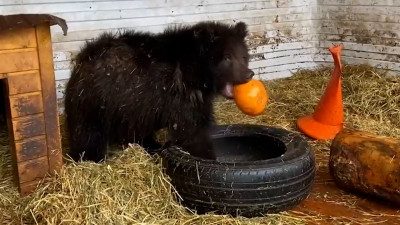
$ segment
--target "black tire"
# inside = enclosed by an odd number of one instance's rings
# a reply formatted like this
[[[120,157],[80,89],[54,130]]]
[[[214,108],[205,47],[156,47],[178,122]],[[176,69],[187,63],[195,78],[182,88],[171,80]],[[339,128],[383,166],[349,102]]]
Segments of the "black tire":
[[[278,145],[283,144],[286,151],[282,156],[269,159],[256,161],[222,162],[194,157],[183,151],[178,147],[174,146],[163,150],[161,154],[165,171],[171,178],[173,185],[183,200],[181,203],[188,208],[196,210],[200,214],[212,211],[221,214],[241,215],[247,217],[262,216],[269,213],[276,213],[293,208],[308,196],[315,177],[315,158],[312,150],[308,143],[301,137],[284,129],[257,125],[226,125],[217,127],[212,134],[212,138],[253,135],[261,135]],[[273,151],[276,149],[266,149],[266,151]]]

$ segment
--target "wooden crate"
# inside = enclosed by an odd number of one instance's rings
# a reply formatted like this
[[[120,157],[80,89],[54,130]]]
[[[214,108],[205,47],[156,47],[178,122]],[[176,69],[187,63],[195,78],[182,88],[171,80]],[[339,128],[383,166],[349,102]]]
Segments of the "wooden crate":
[[[53,61],[52,47],[49,22],[44,21],[29,27],[21,27],[14,29],[0,32],[0,77],[5,85],[4,92],[10,143],[15,173],[20,193],[24,195],[33,191],[40,180],[49,175],[53,175],[60,170],[63,163],[57,105]]]

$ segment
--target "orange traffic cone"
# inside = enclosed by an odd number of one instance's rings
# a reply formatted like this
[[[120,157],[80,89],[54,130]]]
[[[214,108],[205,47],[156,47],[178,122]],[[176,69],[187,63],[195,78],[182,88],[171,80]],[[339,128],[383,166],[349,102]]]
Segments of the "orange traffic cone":
[[[329,50],[333,56],[334,62],[334,69],[331,75],[331,78],[323,95],[321,98],[319,103],[316,108],[314,113],[310,116],[302,117],[297,121],[297,125],[300,130],[312,138],[320,140],[329,140],[334,138],[338,132],[340,132],[343,128],[343,122],[344,120],[343,107],[341,85],[341,80],[342,70],[340,52],[341,54],[342,46],[340,45],[338,46],[332,46]]]

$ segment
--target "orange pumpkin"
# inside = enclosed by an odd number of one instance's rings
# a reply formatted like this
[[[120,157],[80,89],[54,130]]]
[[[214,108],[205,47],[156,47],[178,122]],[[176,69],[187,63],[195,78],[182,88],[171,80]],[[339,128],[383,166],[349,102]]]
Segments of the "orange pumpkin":
[[[268,96],[265,88],[263,84],[258,80],[253,79],[246,83],[245,84],[235,85],[233,89],[233,94],[234,100],[238,108],[244,113],[251,116],[256,116],[261,114],[265,108],[267,104],[268,100]]]

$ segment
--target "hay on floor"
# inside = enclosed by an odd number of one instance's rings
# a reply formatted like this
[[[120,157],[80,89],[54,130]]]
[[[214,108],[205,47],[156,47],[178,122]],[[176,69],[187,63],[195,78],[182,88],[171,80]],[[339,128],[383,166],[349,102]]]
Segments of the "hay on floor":
[[[168,177],[162,173],[158,158],[149,157],[139,146],[133,145],[102,164],[68,162],[61,174],[45,183],[33,194],[25,198],[20,198],[12,182],[10,160],[8,152],[6,130],[0,136],[3,146],[0,150],[0,221],[4,224],[117,224],[278,224],[305,224],[311,215],[296,215],[290,212],[258,218],[233,218],[226,216],[193,214],[177,203],[178,196],[174,195]],[[400,137],[400,78],[388,77],[368,66],[344,66],[343,91],[345,110],[345,126],[365,130],[392,137]],[[312,113],[329,79],[331,68],[322,68],[317,70],[303,70],[286,79],[265,82],[270,98],[267,110],[263,115],[256,117],[246,116],[238,110],[232,101],[218,99],[215,104],[217,122],[221,124],[246,123],[278,126],[297,132],[295,122],[299,117]],[[316,152],[322,153],[322,157],[317,158],[317,164],[326,166],[329,148],[329,142],[310,141]]]

